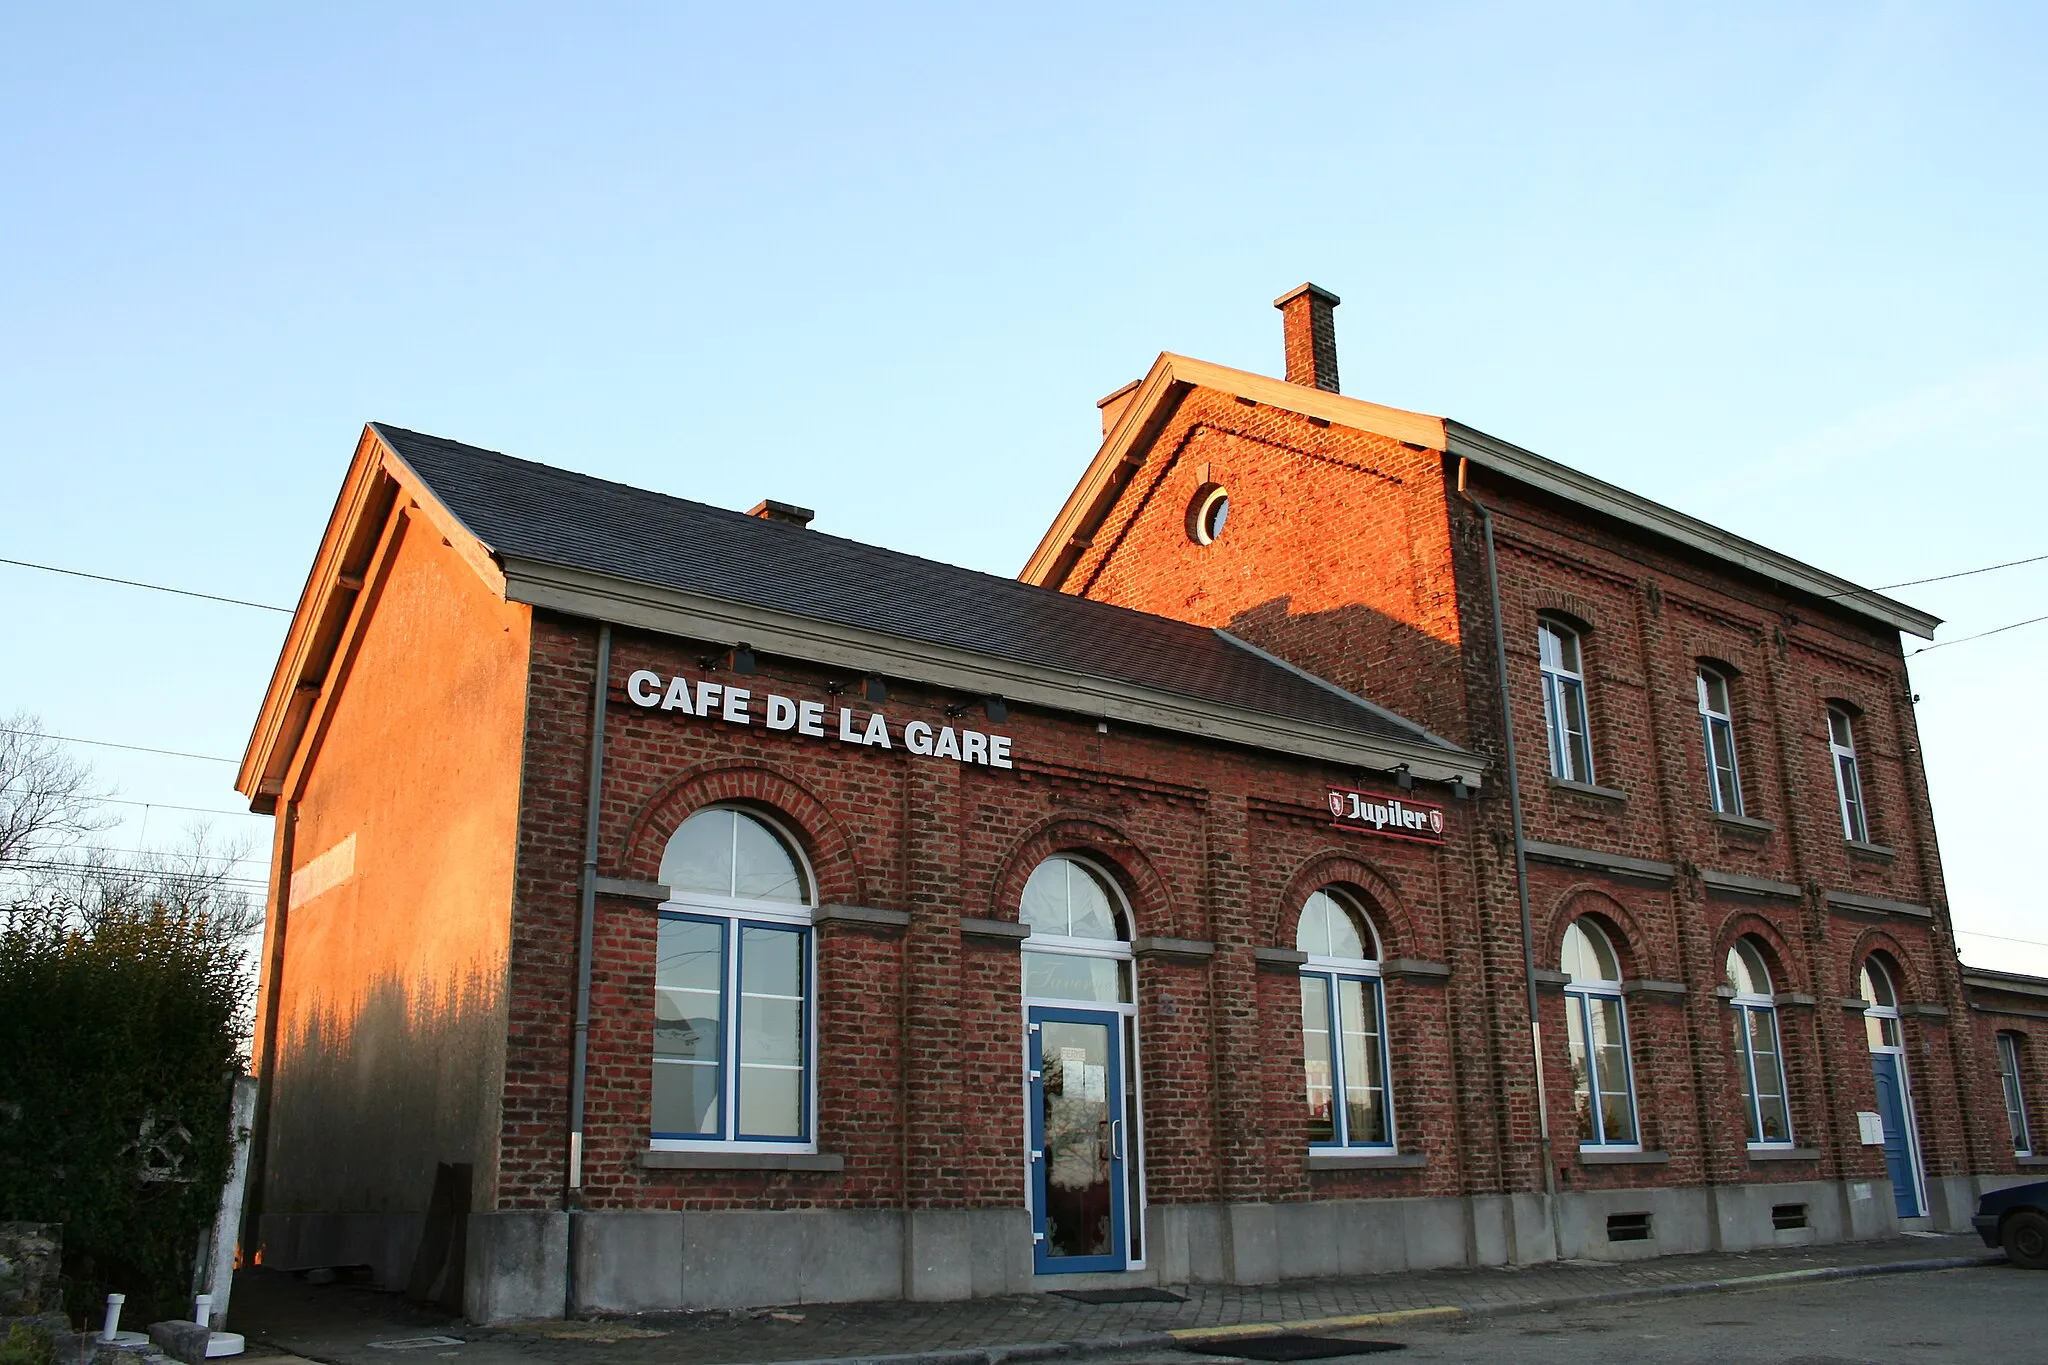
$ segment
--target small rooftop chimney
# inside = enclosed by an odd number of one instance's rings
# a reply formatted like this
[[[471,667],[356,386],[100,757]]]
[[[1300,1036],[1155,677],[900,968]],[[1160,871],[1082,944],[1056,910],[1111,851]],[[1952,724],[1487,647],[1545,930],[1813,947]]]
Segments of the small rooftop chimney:
[[[1341,301],[1337,295],[1311,283],[1304,283],[1275,300],[1273,305],[1283,313],[1285,362],[1285,378],[1288,382],[1335,393],[1340,391],[1334,329],[1333,310]]]
[[[765,499],[750,510],[749,515],[761,519],[805,527],[814,519],[815,512],[810,509],[771,499]]]

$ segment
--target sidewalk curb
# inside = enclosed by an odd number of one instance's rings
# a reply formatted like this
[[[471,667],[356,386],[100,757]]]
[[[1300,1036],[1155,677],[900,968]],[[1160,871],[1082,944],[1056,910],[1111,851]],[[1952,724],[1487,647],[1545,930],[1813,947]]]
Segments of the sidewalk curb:
[[[865,1356],[830,1357],[778,1362],[774,1365],[1022,1365],[1026,1362],[1080,1359],[1125,1351],[1159,1349],[1300,1331],[1339,1330],[1466,1318],[1485,1318],[1705,1294],[1760,1289],[1890,1274],[1919,1273],[2002,1264],[2006,1259],[2002,1253],[1974,1255],[1807,1269],[1489,1304],[1433,1306],[1345,1316],[1182,1329],[1136,1335]]]

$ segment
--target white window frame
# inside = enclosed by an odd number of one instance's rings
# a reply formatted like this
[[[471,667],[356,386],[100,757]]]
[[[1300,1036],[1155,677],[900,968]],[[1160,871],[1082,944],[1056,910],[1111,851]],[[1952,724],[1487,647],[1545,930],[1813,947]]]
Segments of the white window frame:
[[[1740,816],[1745,812],[1732,713],[1733,689],[1727,673],[1703,664],[1698,667],[1696,674],[1698,706],[1702,721],[1710,801],[1714,812]],[[1727,702],[1727,710],[1717,710],[1711,705],[1712,683],[1718,683]],[[1719,776],[1725,769],[1734,793],[1732,806],[1724,803]]]
[[[1571,981],[1564,987],[1567,1008],[1578,1021],[1585,1042],[1588,1103],[1597,1136],[1581,1138],[1580,1150],[1591,1153],[1613,1152],[1617,1153],[1642,1152],[1642,1120],[1633,1079],[1632,1038],[1621,981],[1618,976],[1614,980]],[[1606,1139],[1599,1070],[1594,1052],[1593,1001],[1612,1001],[1620,1028],[1627,1102],[1633,1137],[1623,1142]],[[1584,932],[1598,934],[1619,968],[1619,956],[1610,937],[1595,924],[1579,925]],[[1566,1045],[1569,1058],[1570,1028],[1566,1032]]]
[[[1730,1000],[1738,1025],[1738,1063],[1747,1079],[1746,1132],[1757,1135],[1746,1140],[1748,1149],[1753,1151],[1789,1148],[1796,1145],[1789,1077],[1784,1051],[1782,1031],[1773,993],[1738,992]],[[1752,1016],[1760,1014],[1767,1017],[1779,1076],[1779,1098],[1784,1107],[1786,1135],[1783,1139],[1764,1139],[1761,1095],[1757,1082],[1754,1048],[1749,1025]],[[1740,946],[1731,944],[1730,953],[1739,953]],[[1757,967],[1765,969],[1759,953]],[[1766,986],[1770,984],[1766,968]]]
[[[1584,670],[1585,660],[1583,632],[1549,617],[1539,618],[1539,660],[1551,775],[1557,779],[1591,785],[1595,782],[1590,714]],[[1582,729],[1577,733],[1583,752],[1583,772],[1576,771],[1568,725],[1567,698],[1575,696]],[[1579,663],[1576,670],[1565,665],[1563,641],[1569,640]],[[1554,662],[1546,645],[1551,638],[1559,641]]]
[[[1854,718],[1847,709],[1831,703],[1827,708],[1829,749],[1838,795],[1838,806],[1846,840],[1860,843],[1869,841],[1869,822],[1860,776],[1860,764],[1855,745]],[[1837,740],[1837,719],[1842,733],[1847,736],[1847,743]]]
[[[657,917],[718,922],[724,929],[724,964],[721,1006],[721,1126],[736,1133],[739,1119],[740,935],[746,924],[802,931],[806,995],[803,1004],[804,1122],[802,1136],[780,1139],[686,1136],[649,1136],[650,1151],[714,1151],[736,1153],[817,1153],[818,1116],[818,1003],[815,911],[817,883],[801,845],[779,821],[751,807],[715,806],[703,810],[728,809],[762,824],[773,834],[798,867],[807,900],[803,903],[717,896],[699,892],[678,894],[657,907]],[[653,1066],[670,1064],[651,1058]]]
[[[1370,941],[1373,958],[1358,959],[1309,954],[1299,969],[1300,979],[1317,978],[1327,983],[1330,1044],[1332,1138],[1309,1143],[1312,1152],[1352,1152],[1382,1154],[1398,1151],[1398,1132],[1384,986],[1381,970],[1382,949],[1376,925],[1362,907],[1336,887],[1323,887],[1318,890],[1352,915]],[[1385,1140],[1365,1142],[1351,1140],[1343,1063],[1342,1014],[1338,983],[1345,978],[1368,983],[1372,989],[1386,1131]]]
[[[2016,1157],[2030,1157],[2034,1155],[2030,1123],[2026,1108],[2020,1051],[2021,1035],[2006,1029],[1995,1034],[1999,1074]]]
[[[1036,1006],[1119,1014],[1122,1046],[1133,1111],[1128,1117],[1126,1213],[1138,1252],[1127,1260],[1126,1270],[1145,1270],[1149,1253],[1149,1230],[1144,1226],[1148,1201],[1145,1174],[1144,1079],[1140,1056],[1137,1002],[1140,984],[1132,940],[1137,922],[1119,883],[1097,861],[1072,851],[1049,854],[1041,863],[1061,859],[1078,864],[1092,874],[1106,890],[1121,935],[1115,940],[1032,932],[1021,942],[1019,955],[1021,1116],[1024,1136],[1024,1205],[1028,1215],[1034,1214],[1034,1174],[1031,1159],[1030,1011]],[[1131,999],[1112,1002],[1024,994],[1024,951],[1112,960],[1123,964]]]

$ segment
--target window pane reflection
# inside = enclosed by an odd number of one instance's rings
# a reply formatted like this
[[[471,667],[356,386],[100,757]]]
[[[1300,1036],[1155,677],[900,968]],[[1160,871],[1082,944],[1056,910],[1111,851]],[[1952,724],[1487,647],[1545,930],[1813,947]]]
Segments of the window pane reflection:
[[[1024,992],[1025,996],[1109,1003],[1128,1002],[1131,998],[1129,986],[1129,964],[1116,959],[1051,952],[1027,951],[1022,954],[1025,974]]]
[[[1304,1069],[1311,1142],[1329,1142],[1335,1139],[1329,989],[1329,979],[1322,976],[1304,976],[1301,980],[1303,1016]]]

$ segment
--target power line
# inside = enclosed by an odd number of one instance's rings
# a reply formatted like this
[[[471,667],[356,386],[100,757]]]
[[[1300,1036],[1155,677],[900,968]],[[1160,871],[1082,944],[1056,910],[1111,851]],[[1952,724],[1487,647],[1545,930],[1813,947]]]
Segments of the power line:
[[[1956,933],[1977,939],[1996,939],[2002,943],[2024,943],[2030,948],[2048,948],[2048,943],[2043,943],[2038,939],[2014,939],[2002,933],[1986,933],[1977,929],[1956,929]]]
[[[109,804],[120,804],[158,810],[170,810],[264,819],[272,818],[249,810],[236,810],[224,808],[201,808],[168,803],[109,797],[100,797],[99,801]]]
[[[174,870],[132,869],[112,869],[110,870],[165,876],[203,879],[210,882],[267,891],[268,881],[259,878],[201,872],[182,872]],[[0,864],[0,874],[24,870],[56,872],[75,872],[81,870],[78,864],[47,860],[22,860]]]
[[[0,557],[0,563],[30,569],[187,597],[290,615],[291,609],[278,606],[157,584],[93,573],[16,559]]]
[[[1934,577],[1891,584],[1874,589],[1858,591],[1887,591],[1897,588],[1921,585],[1981,574],[2048,560],[2048,553],[2023,559],[1970,570],[1940,575]],[[1832,594],[1838,597],[1856,594]]]
[[[1905,657],[1910,658],[1932,650],[1983,638],[2048,620],[2048,616],[2039,616],[2030,619],[2010,624],[1974,634],[1932,644],[1912,650]]]
[[[239,765],[240,760],[122,743],[63,736],[44,732],[0,727],[0,734],[5,734],[49,739],[63,742],[80,744],[235,765]]]

